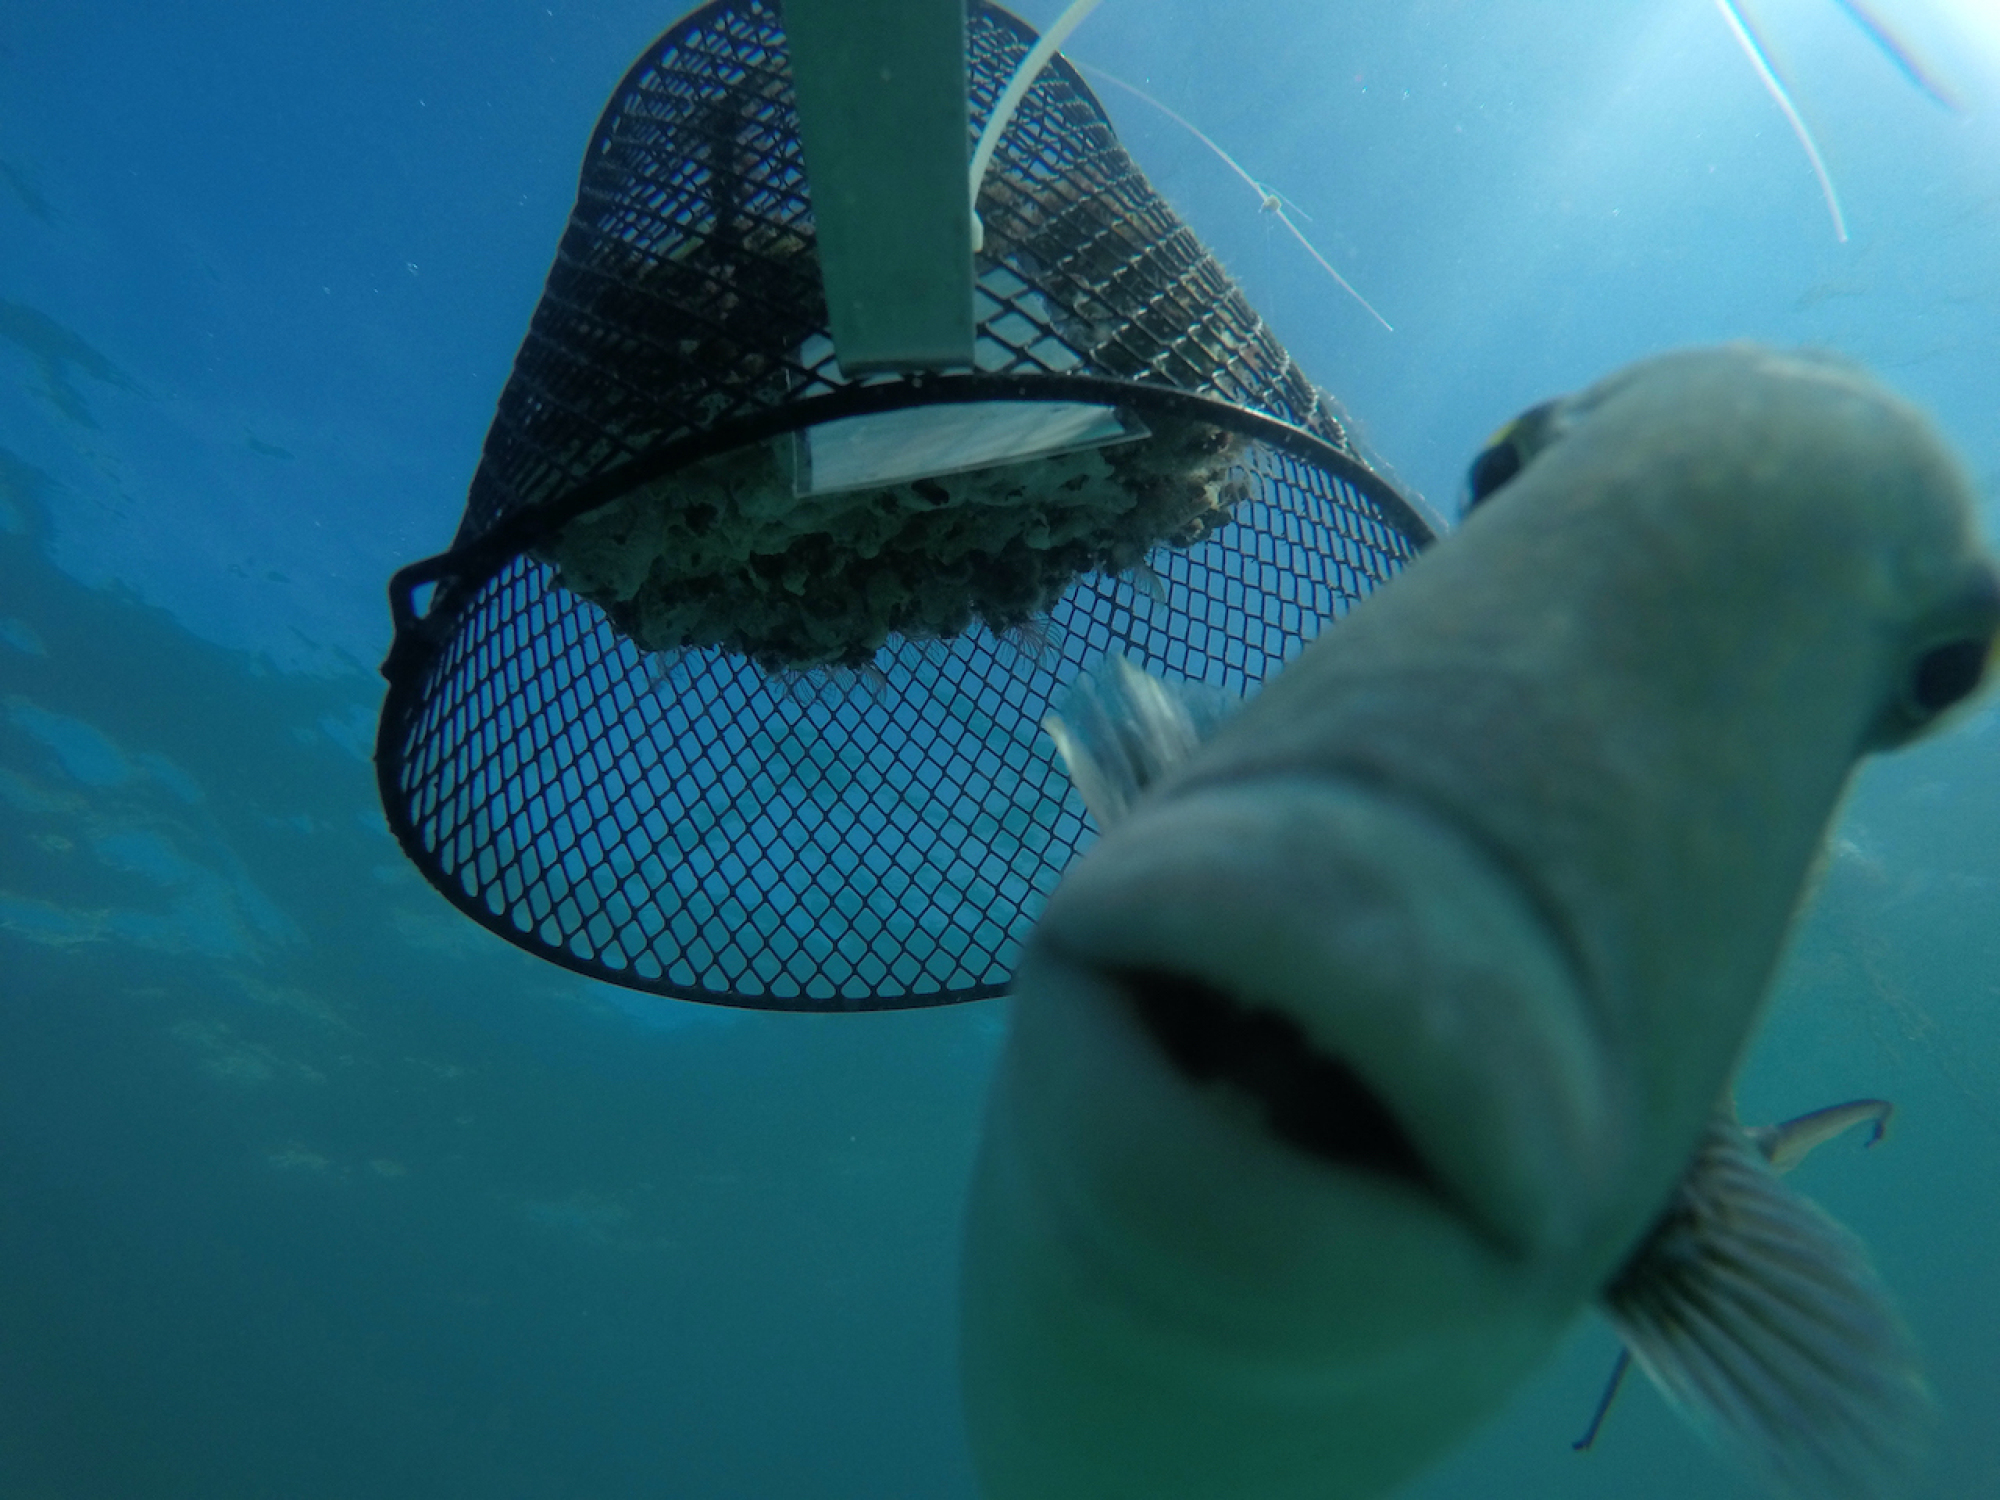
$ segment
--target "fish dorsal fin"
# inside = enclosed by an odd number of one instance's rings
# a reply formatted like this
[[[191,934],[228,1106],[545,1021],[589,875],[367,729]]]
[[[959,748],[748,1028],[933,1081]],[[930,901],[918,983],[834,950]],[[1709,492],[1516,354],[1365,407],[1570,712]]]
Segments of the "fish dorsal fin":
[[[1752,1143],[1780,1175],[1793,1169],[1813,1150],[1860,1123],[1870,1122],[1873,1128],[1864,1146],[1872,1146],[1881,1140],[1895,1107],[1889,1100],[1861,1099],[1823,1108],[1777,1124],[1750,1128],[1747,1133]]]
[[[1858,1241],[1809,1200],[1781,1183],[1754,1143],[1726,1112],[1717,1114],[1667,1213],[1605,1293],[1606,1310],[1636,1360],[1673,1403],[1698,1426],[1738,1448],[1786,1493],[1815,1500],[1878,1500],[1896,1493],[1911,1478],[1931,1425],[1931,1400],[1912,1339]]]
[[[1144,671],[1121,654],[1113,651],[1095,673],[1082,676],[1071,687],[1060,714],[1051,712],[1042,721],[1086,807],[1102,832],[1110,830],[1145,789],[1189,758],[1228,713],[1228,702],[1221,692],[1194,684],[1171,684]]]

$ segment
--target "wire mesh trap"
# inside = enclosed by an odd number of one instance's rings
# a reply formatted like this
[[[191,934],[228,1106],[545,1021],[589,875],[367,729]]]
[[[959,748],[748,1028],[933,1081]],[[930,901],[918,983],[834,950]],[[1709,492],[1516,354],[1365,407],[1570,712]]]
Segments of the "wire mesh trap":
[[[1095,96],[1060,57],[1042,72],[1003,135],[982,191],[972,370],[850,378],[830,342],[780,16],[764,0],[720,0],[685,17],[650,47],[613,95],[587,150],[576,205],[487,438],[452,549],[399,572],[376,766],[386,812],[408,855],[460,910],[526,949],[600,979],[672,996],[764,1008],[834,1010],[939,1004],[1003,993],[1024,928],[1089,832],[1039,723],[1063,684],[1113,646],[1159,671],[1240,692],[1267,675],[1430,538],[1423,518],[1363,461],[1335,412],[1121,149]],[[977,130],[1036,36],[1005,10],[975,3],[966,26],[971,119]]]

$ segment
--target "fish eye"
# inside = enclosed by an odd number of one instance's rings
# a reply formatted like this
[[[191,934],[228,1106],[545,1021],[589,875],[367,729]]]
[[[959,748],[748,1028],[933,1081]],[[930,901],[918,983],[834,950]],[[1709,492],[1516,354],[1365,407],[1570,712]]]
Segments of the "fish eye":
[[[1512,480],[1540,452],[1561,434],[1564,403],[1553,399],[1531,408],[1497,431],[1470,465],[1467,478],[1468,494],[1466,510],[1477,507]]]
[[[1909,705],[1920,722],[1928,721],[1969,696],[1982,682],[1992,642],[1986,638],[1965,638],[1931,647],[1916,660],[1908,685]]]
[[[1468,508],[1478,505],[1514,477],[1522,466],[1520,454],[1512,442],[1509,436],[1483,450],[1474,461],[1468,473],[1469,496]]]

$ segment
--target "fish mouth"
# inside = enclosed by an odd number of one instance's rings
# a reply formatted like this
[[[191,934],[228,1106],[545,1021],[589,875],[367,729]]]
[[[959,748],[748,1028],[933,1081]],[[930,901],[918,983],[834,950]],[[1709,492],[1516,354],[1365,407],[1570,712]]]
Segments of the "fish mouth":
[[[1054,962],[1083,984],[1062,994],[1102,996],[1123,1011],[1173,1072],[1235,1117],[1324,1168],[1415,1192],[1511,1261],[1578,1253],[1622,1159],[1617,1068],[1561,935],[1534,893],[1449,819],[1379,789],[1317,776],[1284,775],[1222,785],[1198,785],[1134,813],[1069,873],[1038,924],[1025,974]]]
[[[1337,1168],[1372,1174],[1447,1196],[1425,1158],[1391,1110],[1347,1062],[1317,1050],[1304,1027],[1279,1011],[1246,1007],[1225,992],[1200,980],[1160,970],[1141,969],[1110,973],[1109,977],[1181,1074],[1199,1086],[1221,1086],[1254,1101],[1271,1133],[1307,1154]]]

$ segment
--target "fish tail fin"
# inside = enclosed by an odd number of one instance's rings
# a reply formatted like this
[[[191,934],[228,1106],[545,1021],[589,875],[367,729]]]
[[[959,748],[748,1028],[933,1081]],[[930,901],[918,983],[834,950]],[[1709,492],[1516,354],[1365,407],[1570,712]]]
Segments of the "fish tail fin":
[[[1225,695],[1197,684],[1171,684],[1146,672],[1120,653],[1111,652],[1096,673],[1078,678],[1059,713],[1049,713],[1042,721],[1089,813],[1103,831],[1113,826],[1148,787],[1186,760],[1229,712]]]
[[[1717,1117],[1665,1217],[1606,1292],[1607,1311],[1636,1360],[1672,1402],[1699,1427],[1739,1449],[1786,1493],[1815,1500],[1885,1500],[1902,1489],[1917,1468],[1934,1416],[1914,1342],[1858,1240],[1805,1197],[1784,1186],[1734,1120]]]

